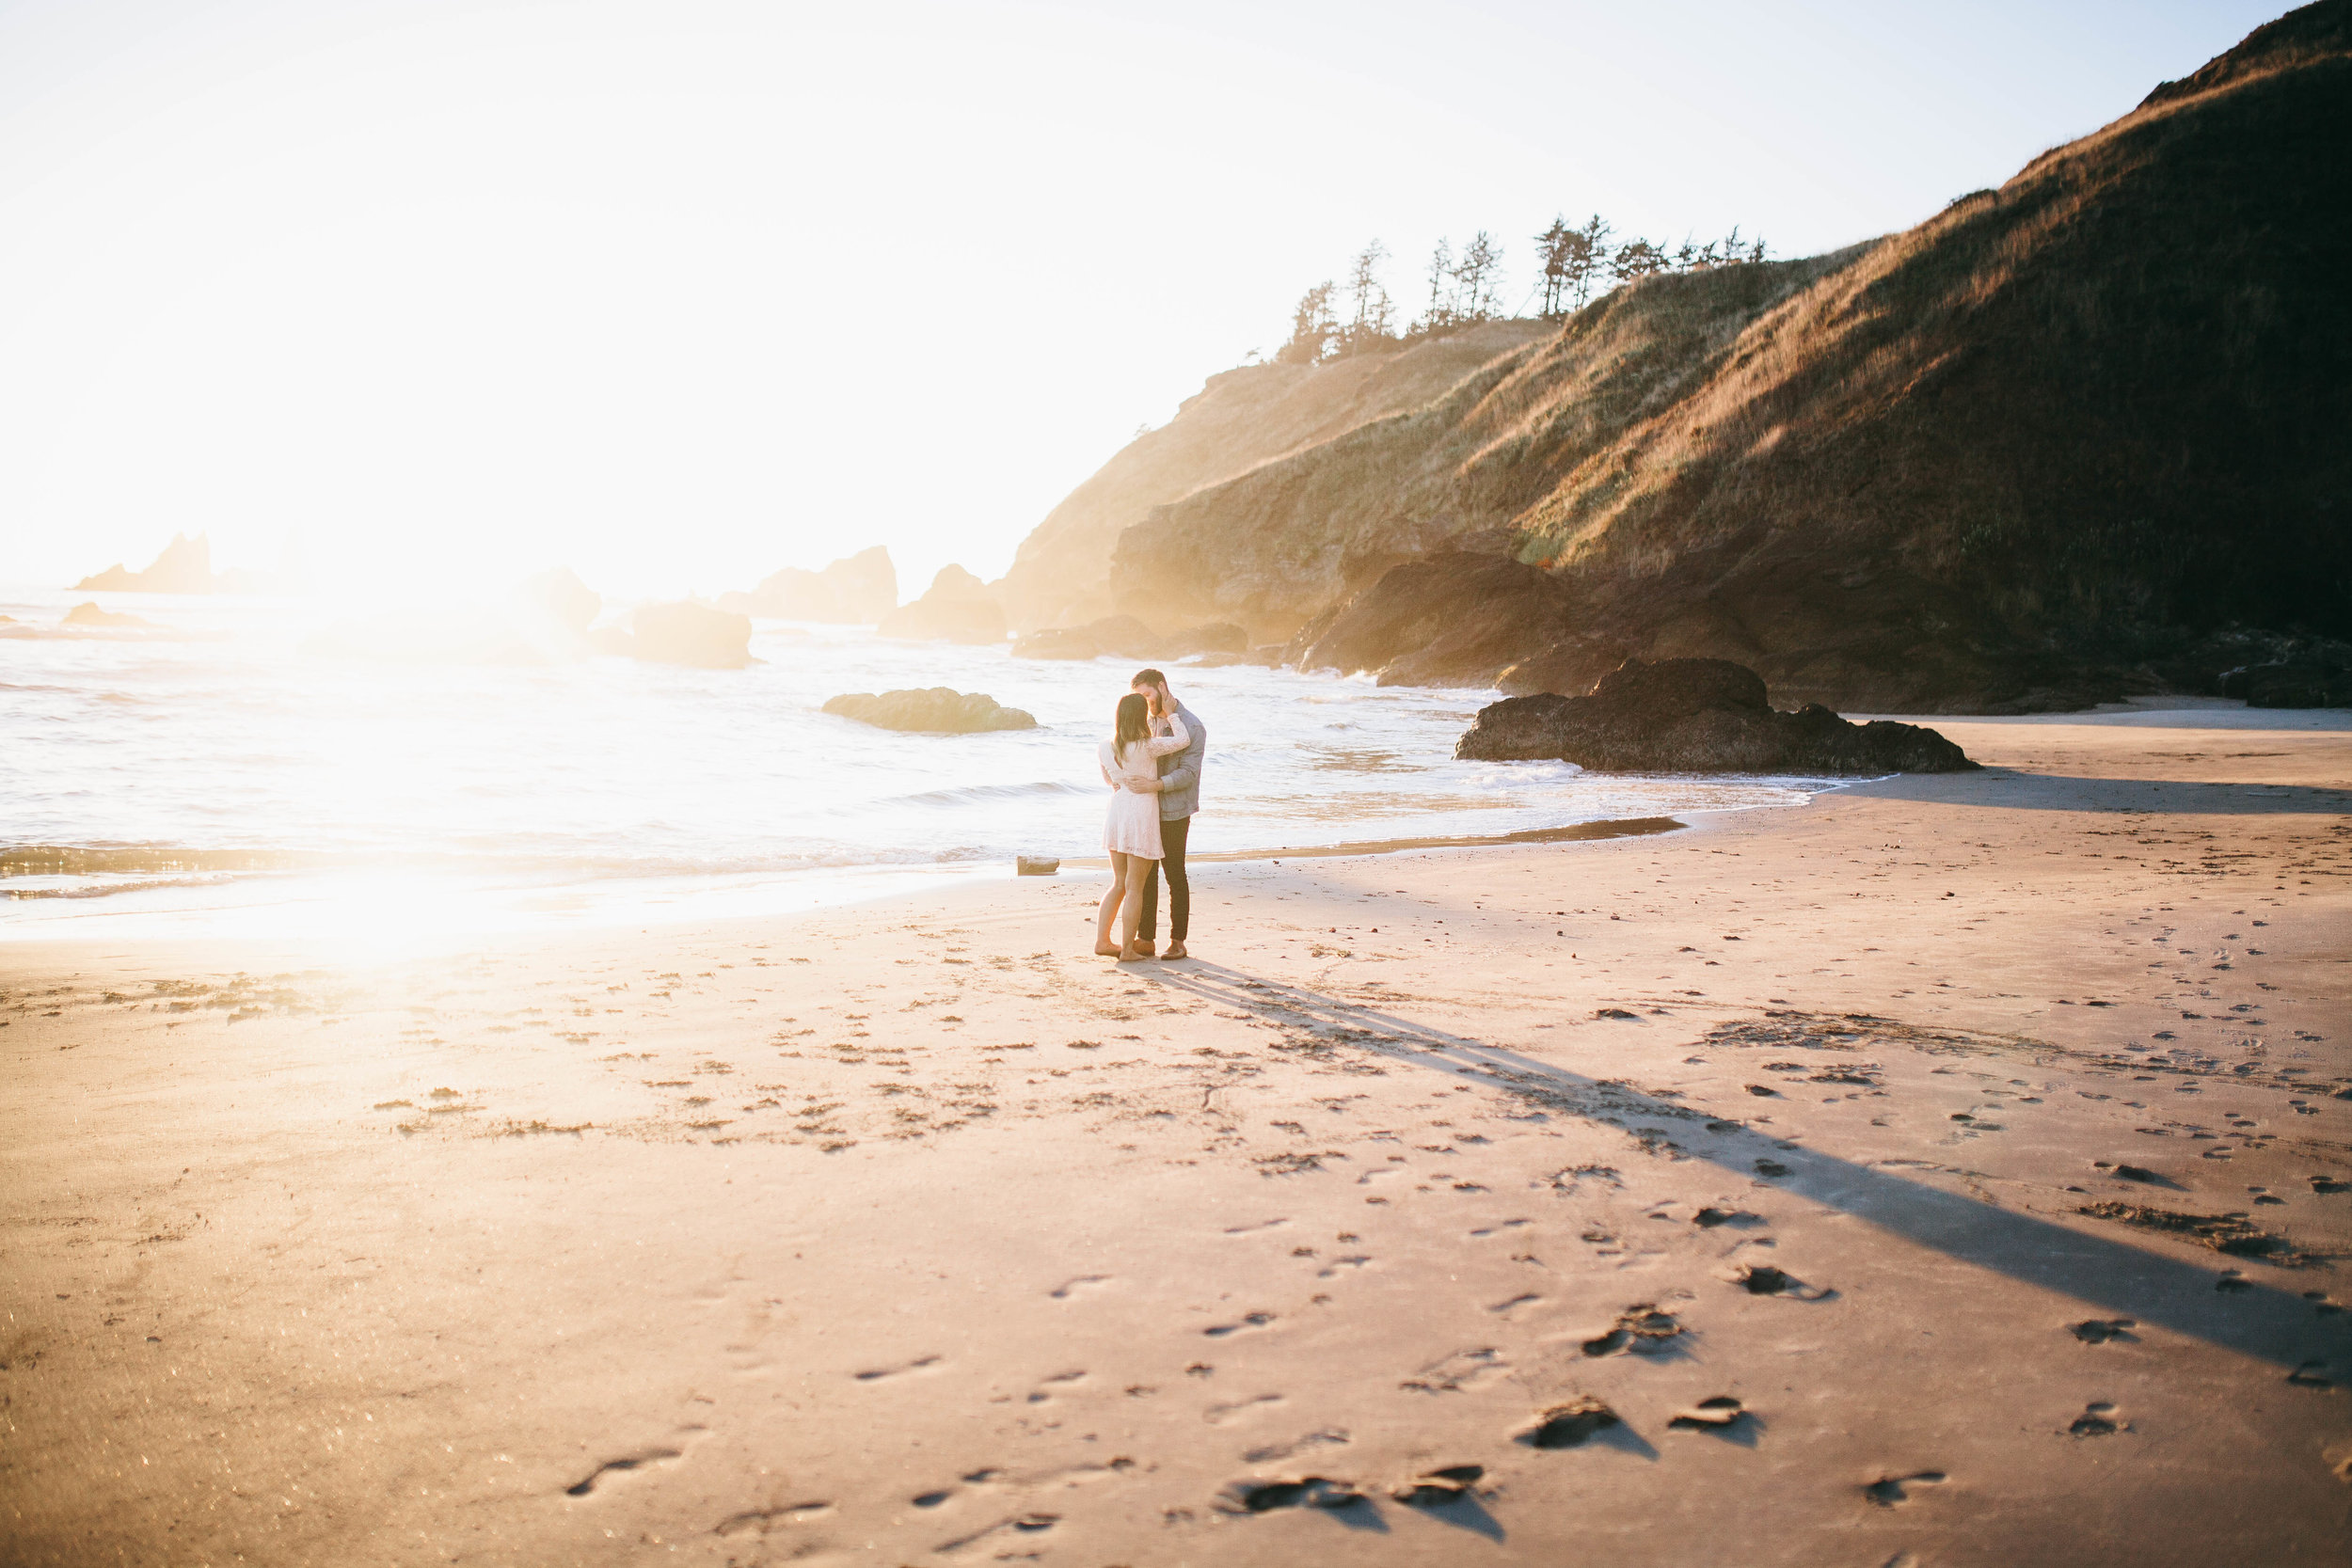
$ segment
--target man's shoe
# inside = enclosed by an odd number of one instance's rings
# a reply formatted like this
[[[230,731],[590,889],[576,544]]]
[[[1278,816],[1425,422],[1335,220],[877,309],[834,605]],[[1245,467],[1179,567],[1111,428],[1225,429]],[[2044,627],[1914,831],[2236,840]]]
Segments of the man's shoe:
[[[1154,942],[1150,939],[1139,939],[1133,944],[1136,951],[1146,957],[1154,956]]]
[[[1188,954],[1184,944],[1180,942],[1171,942],[1167,951],[1162,957],[1166,960],[1179,960],[1187,958]]]

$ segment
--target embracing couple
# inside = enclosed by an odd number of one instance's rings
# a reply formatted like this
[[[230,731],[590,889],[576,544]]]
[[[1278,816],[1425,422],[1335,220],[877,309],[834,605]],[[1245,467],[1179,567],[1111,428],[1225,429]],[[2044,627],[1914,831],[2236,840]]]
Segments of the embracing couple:
[[[1184,959],[1190,907],[1185,851],[1191,819],[1197,811],[1207,730],[1196,715],[1174,697],[1162,672],[1146,668],[1132,677],[1131,689],[1116,705],[1114,736],[1101,744],[1099,754],[1104,780],[1113,788],[1104,840],[1112,866],[1112,883],[1099,908],[1096,952],[1126,962],[1152,957],[1161,869],[1165,865],[1169,895],[1171,939],[1163,958]]]

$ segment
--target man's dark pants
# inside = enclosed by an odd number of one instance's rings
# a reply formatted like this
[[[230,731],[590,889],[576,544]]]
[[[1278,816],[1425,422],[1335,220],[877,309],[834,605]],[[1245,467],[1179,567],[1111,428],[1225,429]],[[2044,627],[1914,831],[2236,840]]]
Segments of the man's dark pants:
[[[1183,943],[1188,932],[1189,887],[1184,856],[1191,817],[1162,820],[1161,827],[1165,860],[1152,865],[1145,879],[1136,940],[1154,941],[1161,866],[1165,864],[1169,889],[1171,942]]]

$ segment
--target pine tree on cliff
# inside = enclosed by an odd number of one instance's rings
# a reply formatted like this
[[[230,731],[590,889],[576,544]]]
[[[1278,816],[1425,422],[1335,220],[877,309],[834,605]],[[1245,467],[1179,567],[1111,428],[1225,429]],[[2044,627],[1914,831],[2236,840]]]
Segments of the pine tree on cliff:
[[[1390,254],[1377,238],[1368,243],[1351,262],[1346,293],[1351,306],[1349,320],[1339,335],[1339,353],[1353,355],[1391,337],[1393,306],[1377,272]]]
[[[1295,309],[1292,335],[1275,356],[1278,363],[1314,365],[1330,356],[1339,330],[1330,306],[1335,284],[1327,279],[1306,292]]]
[[[1572,295],[1575,307],[1579,309],[1588,303],[1594,282],[1604,269],[1609,253],[1606,245],[1614,233],[1612,227],[1596,212],[1579,232],[1580,241],[1571,276]]]
[[[1449,242],[1441,237],[1434,248],[1428,265],[1429,297],[1424,314],[1415,325],[1418,331],[1438,331],[1454,325],[1455,319],[1449,292],[1456,274]]]
[[[1581,228],[1570,230],[1559,216],[1546,231],[1534,237],[1541,274],[1542,317],[1555,321],[1588,303],[1593,280],[1604,264],[1606,241],[1612,232],[1609,225],[1597,214]]]
[[[1675,270],[1674,258],[1663,247],[1645,239],[1636,238],[1618,248],[1610,259],[1610,272],[1619,282],[1628,282],[1657,274]]]
[[[1545,320],[1556,320],[1566,314],[1564,306],[1567,295],[1570,261],[1579,234],[1565,226],[1564,216],[1556,214],[1553,223],[1543,232],[1534,237],[1537,251],[1541,302],[1538,312]]]
[[[1479,323],[1499,317],[1496,302],[1502,280],[1502,246],[1484,230],[1477,231],[1464,248],[1460,261],[1454,268],[1455,319]]]

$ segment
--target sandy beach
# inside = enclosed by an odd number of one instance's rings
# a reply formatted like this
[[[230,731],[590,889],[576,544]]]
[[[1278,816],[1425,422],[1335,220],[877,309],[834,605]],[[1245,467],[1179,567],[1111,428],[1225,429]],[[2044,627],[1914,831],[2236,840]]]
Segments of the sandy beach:
[[[1098,874],[1005,880],[787,918],[466,943],[384,959],[295,944],[64,943],[0,949],[0,1558],[10,1564],[707,1563],[1390,1564],[2340,1564],[2352,1523],[2352,735],[2342,715],[2217,709],[1939,723],[1986,771],[1894,779],[1630,838],[1201,864],[1191,962],[1116,966],[1088,954]]]

